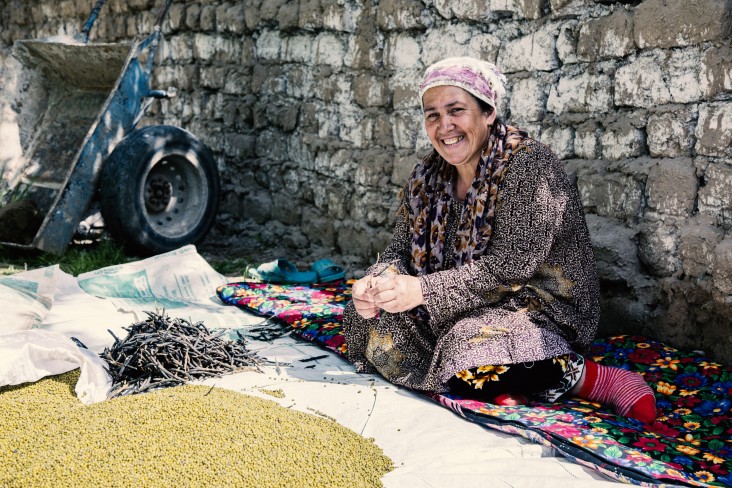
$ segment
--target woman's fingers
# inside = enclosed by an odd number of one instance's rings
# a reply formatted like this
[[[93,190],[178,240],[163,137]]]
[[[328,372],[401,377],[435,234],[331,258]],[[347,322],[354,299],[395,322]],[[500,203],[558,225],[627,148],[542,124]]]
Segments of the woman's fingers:
[[[375,304],[380,308],[388,312],[393,313],[402,312],[413,308],[423,303],[423,297],[421,289],[421,285],[417,277],[404,275],[400,275],[386,280],[380,281],[371,291]]]

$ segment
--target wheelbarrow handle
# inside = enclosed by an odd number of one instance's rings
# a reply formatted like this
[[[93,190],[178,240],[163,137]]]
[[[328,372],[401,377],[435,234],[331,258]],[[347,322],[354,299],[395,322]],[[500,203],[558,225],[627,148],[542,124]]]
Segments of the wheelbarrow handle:
[[[107,1],[105,0],[97,0],[97,1],[90,14],[89,18],[82,29],[81,36],[82,34],[82,40],[84,43],[88,43],[89,37],[90,32],[98,16],[101,9]]]
[[[163,20],[167,13],[172,3],[172,0],[166,0],[157,17],[155,25],[162,28],[162,24]]]

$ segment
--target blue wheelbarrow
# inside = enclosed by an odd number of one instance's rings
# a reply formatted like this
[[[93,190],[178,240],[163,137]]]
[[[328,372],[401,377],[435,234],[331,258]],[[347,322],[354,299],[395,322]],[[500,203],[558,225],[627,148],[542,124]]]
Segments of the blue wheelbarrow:
[[[203,239],[211,229],[217,212],[220,188],[219,175],[211,150],[190,132],[174,126],[162,125],[136,127],[154,100],[174,96],[174,89],[152,90],[150,84],[156,52],[162,40],[161,25],[172,1],[166,0],[159,13],[152,33],[144,39],[128,43],[89,43],[89,33],[106,0],[98,0],[80,34],[71,37],[16,41],[0,76],[0,168],[3,176],[0,191],[0,244],[16,248],[38,249],[61,255],[76,235],[80,222],[98,206],[106,230],[130,251],[147,255],[168,251]]]

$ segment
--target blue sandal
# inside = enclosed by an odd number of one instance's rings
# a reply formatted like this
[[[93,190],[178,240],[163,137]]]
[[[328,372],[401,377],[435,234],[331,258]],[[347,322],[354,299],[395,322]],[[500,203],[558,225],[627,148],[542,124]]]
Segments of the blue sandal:
[[[322,283],[345,279],[345,269],[327,258],[316,261],[312,266],[312,270],[317,274],[317,282]]]
[[[318,278],[317,274],[313,271],[299,271],[295,265],[285,259],[281,258],[271,262],[261,264],[255,269],[253,268],[248,270],[248,277],[267,283],[296,284],[312,284],[316,282]]]

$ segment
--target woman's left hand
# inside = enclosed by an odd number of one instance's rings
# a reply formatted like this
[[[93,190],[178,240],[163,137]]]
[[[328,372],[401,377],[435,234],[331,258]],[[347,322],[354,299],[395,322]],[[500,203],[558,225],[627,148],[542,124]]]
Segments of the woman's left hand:
[[[396,313],[406,311],[423,304],[424,299],[422,294],[421,283],[417,277],[406,275],[397,275],[387,279],[379,280],[371,291],[375,304],[380,308],[389,313]]]

